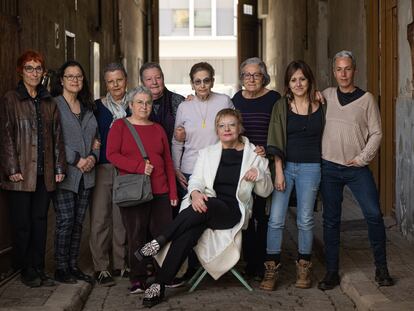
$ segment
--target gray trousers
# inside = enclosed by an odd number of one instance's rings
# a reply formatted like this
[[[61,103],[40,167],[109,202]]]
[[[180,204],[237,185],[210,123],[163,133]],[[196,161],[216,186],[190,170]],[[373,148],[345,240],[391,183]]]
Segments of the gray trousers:
[[[90,211],[90,248],[93,260],[95,271],[110,270],[110,262],[112,256],[113,269],[124,269],[126,266],[126,233],[123,225],[119,207],[112,203],[112,191],[113,179],[115,175],[115,167],[111,164],[99,164],[96,169],[96,184],[93,193]]]

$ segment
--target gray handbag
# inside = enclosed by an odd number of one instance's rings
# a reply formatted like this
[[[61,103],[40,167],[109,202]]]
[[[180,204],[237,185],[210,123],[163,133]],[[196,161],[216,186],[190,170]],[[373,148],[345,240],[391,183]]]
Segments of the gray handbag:
[[[152,191],[151,186],[150,176],[143,174],[131,174],[121,175],[117,174],[114,179],[113,188],[113,202],[121,207],[127,207],[136,206],[143,203],[147,202],[153,199]],[[146,153],[141,140],[136,130],[125,117],[123,120],[129,129],[145,161],[149,159]]]

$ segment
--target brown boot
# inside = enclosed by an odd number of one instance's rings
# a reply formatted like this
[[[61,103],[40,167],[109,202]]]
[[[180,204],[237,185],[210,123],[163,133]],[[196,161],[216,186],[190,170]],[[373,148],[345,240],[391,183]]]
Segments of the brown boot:
[[[309,261],[305,261],[307,260],[300,259],[300,260],[296,262],[297,274],[297,280],[295,286],[298,288],[306,289],[311,287],[312,283],[311,276],[312,263]]]
[[[280,262],[276,267],[276,265],[275,261],[267,261],[263,264],[265,265],[264,277],[260,285],[260,289],[264,290],[271,291],[275,290],[276,286],[276,283],[279,277],[279,273],[278,270],[279,270],[281,266]]]

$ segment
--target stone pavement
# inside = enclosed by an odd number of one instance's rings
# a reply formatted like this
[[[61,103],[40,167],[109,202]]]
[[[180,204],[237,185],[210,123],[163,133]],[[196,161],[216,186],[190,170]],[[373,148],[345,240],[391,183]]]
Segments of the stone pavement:
[[[229,310],[243,309],[248,310],[356,310],[414,310],[414,245],[403,238],[393,220],[386,218],[389,269],[396,282],[396,286],[379,288],[375,285],[373,260],[369,246],[365,222],[351,195],[347,193],[344,201],[341,253],[341,286],[331,291],[321,292],[316,287],[317,281],[324,276],[323,257],[322,222],[321,212],[315,213],[315,255],[313,259],[314,269],[314,286],[307,290],[296,289],[293,285],[295,281],[296,229],[293,219],[294,209],[288,218],[286,233],[284,239],[281,276],[280,283],[277,290],[273,292],[265,292],[258,289],[259,282],[251,281],[254,291],[249,292],[230,274],[215,282],[211,278],[203,281],[194,293],[188,294],[184,288],[167,290],[167,301],[152,309],[157,310]],[[121,280],[112,288],[93,287],[83,282],[76,285],[59,285],[49,288],[29,289],[20,283],[17,277],[0,287],[0,311],[11,310],[83,310],[87,311],[98,310],[121,310],[142,309],[141,295],[130,295],[127,289],[129,281]],[[46,261],[49,273],[53,271],[53,224],[54,214],[50,211],[50,230],[48,236],[48,249]],[[92,270],[92,266],[87,239],[83,238],[81,250],[81,267],[87,272]],[[85,225],[84,237],[88,235],[89,226]]]
[[[291,216],[289,216],[287,228],[288,229],[284,237],[284,251],[282,259],[282,266],[279,285],[276,291],[266,292],[259,289],[259,281],[249,281],[255,291],[249,293],[230,272],[216,281],[209,277],[202,281],[196,290],[192,293],[188,293],[188,288],[166,289],[166,301],[152,308],[151,310],[175,310],[196,311],[201,310],[205,311],[222,310],[312,310],[355,310],[355,306],[349,298],[338,288],[328,292],[323,292],[317,289],[315,281],[311,289],[297,289],[294,285],[296,278],[295,262],[297,245],[295,240],[296,230]],[[95,286],[90,295],[83,310],[85,311],[146,310],[142,305],[142,294],[130,295],[127,289],[130,282],[124,281],[119,281],[116,286],[108,288]],[[323,273],[323,266],[316,257],[313,262],[314,268],[314,280]],[[242,271],[242,266],[237,270]]]
[[[384,218],[387,234],[387,254],[389,271],[395,281],[395,285],[391,287],[378,287],[374,279],[375,267],[367,233],[367,226],[360,210],[350,191],[346,189],[345,191],[342,215],[340,271],[341,277],[341,288],[352,300],[359,310],[374,310],[383,311],[387,310],[410,311],[414,310],[414,244],[403,238],[394,219],[388,217]],[[323,240],[322,211],[315,213],[315,238],[314,249],[316,254],[323,254]]]

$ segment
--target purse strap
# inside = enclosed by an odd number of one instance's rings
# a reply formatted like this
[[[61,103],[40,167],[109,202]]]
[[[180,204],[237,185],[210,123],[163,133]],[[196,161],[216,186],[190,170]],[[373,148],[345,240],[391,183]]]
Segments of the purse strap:
[[[139,135],[135,129],[129,121],[125,118],[123,118],[124,123],[126,124],[132,135],[136,143],[137,144],[142,156],[143,156],[144,160],[148,160],[148,157],[145,150]]]

